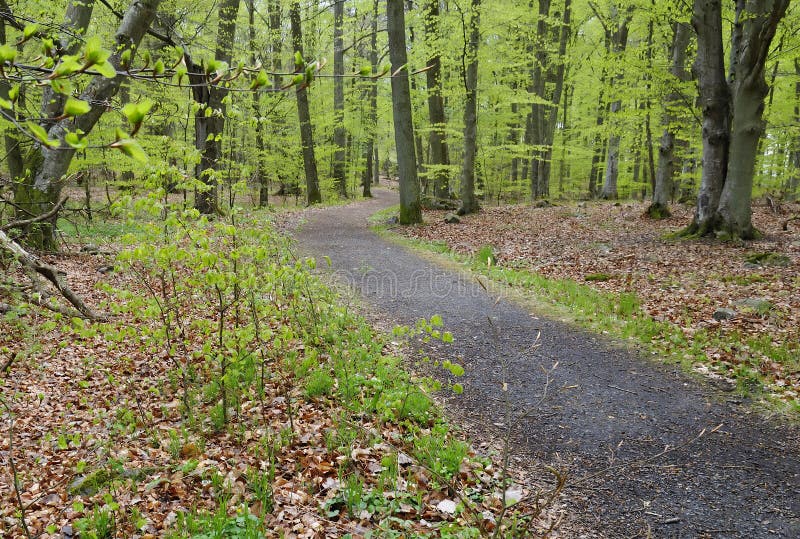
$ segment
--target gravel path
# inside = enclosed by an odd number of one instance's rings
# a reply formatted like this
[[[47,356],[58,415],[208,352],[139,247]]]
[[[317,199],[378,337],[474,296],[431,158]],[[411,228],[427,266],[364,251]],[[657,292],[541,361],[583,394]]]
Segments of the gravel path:
[[[311,210],[295,237],[301,250],[318,258],[329,255],[336,277],[355,288],[376,313],[394,323],[410,323],[439,313],[456,341],[441,352],[462,359],[466,372],[463,378],[464,394],[450,403],[467,422],[491,438],[502,424],[504,407],[499,403],[504,361],[507,365],[508,392],[519,407],[539,401],[545,385],[544,371],[557,362],[545,401],[515,426],[515,449],[535,471],[542,462],[566,468],[574,482],[611,466],[610,471],[569,488],[564,500],[588,537],[750,538],[767,537],[800,538],[800,427],[783,422],[766,420],[733,397],[682,374],[677,367],[654,362],[567,324],[537,317],[508,301],[491,296],[467,276],[432,263],[404,248],[383,240],[369,230],[365,219],[372,213],[396,203],[396,193],[380,189],[373,200],[340,207]],[[704,430],[721,426],[688,446],[683,444]],[[680,447],[650,462],[641,462],[669,447]],[[540,333],[540,347],[530,349]]]

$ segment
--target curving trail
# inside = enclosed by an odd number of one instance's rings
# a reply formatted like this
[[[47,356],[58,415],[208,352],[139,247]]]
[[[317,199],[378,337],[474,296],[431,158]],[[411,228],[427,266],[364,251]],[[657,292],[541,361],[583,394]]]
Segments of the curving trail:
[[[413,323],[417,318],[440,314],[456,341],[441,352],[464,359],[463,395],[450,403],[471,426],[491,438],[503,420],[503,408],[499,403],[503,361],[508,364],[509,393],[519,407],[539,401],[545,385],[544,371],[558,361],[546,400],[515,426],[515,449],[534,470],[539,462],[567,468],[574,480],[617,465],[623,465],[569,489],[565,497],[569,511],[577,516],[576,526],[589,530],[582,537],[733,538],[800,538],[800,427],[783,422],[766,420],[726,394],[688,376],[675,367],[657,363],[566,324],[534,316],[513,303],[492,297],[471,279],[426,260],[400,246],[384,241],[368,229],[366,219],[372,213],[396,203],[396,193],[377,188],[371,201],[307,212],[308,221],[295,234],[300,250],[319,258],[329,255],[336,277],[353,287],[377,315],[394,323]],[[704,430],[723,424],[719,429],[688,445],[683,444]],[[668,447],[682,446],[651,462],[640,462]],[[540,348],[530,350],[540,332]]]

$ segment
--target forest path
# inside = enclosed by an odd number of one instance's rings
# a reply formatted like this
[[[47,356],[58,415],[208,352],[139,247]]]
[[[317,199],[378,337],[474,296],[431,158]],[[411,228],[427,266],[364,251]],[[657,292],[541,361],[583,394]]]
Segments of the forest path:
[[[455,342],[432,352],[444,358],[462,358],[466,373],[463,377],[464,394],[449,401],[450,414],[487,438],[497,438],[504,411],[500,404],[503,360],[508,363],[508,390],[515,404],[538,403],[546,383],[544,371],[557,362],[545,401],[514,427],[515,452],[529,470],[543,476],[542,463],[568,469],[572,482],[614,465],[612,470],[569,489],[564,499],[578,526],[590,531],[584,537],[729,538],[800,537],[800,427],[783,422],[766,420],[738,400],[682,373],[678,367],[655,362],[565,323],[534,316],[514,303],[491,296],[470,277],[434,264],[403,247],[381,239],[369,229],[366,219],[375,212],[398,202],[396,193],[376,188],[374,200],[337,207],[309,210],[306,222],[295,234],[300,250],[319,259],[328,255],[335,278],[353,287],[377,317],[402,325],[439,313]],[[680,448],[650,462],[641,462],[669,446]],[[685,443],[705,429],[710,430],[721,427],[690,444]],[[531,349],[540,333],[540,348]]]

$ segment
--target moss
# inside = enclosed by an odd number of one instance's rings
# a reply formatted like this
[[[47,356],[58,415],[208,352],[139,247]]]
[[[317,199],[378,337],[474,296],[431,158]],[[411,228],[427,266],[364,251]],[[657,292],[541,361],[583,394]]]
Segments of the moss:
[[[787,266],[791,264],[791,259],[787,256],[779,253],[771,252],[761,252],[759,253],[753,253],[746,256],[745,261],[753,264],[757,264],[767,266]]]
[[[665,219],[671,217],[671,213],[666,205],[653,203],[647,209],[645,213],[646,216],[652,219],[659,220]]]
[[[594,282],[603,282],[611,280],[615,277],[611,274],[599,273],[593,273],[591,274],[587,274],[584,278],[585,281]]]

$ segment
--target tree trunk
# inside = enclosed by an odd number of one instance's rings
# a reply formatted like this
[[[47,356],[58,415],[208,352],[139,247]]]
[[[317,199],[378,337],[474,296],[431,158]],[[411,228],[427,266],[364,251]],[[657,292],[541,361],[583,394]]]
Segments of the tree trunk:
[[[377,102],[378,90],[377,79],[370,81],[369,86],[366,141],[364,150],[365,166],[362,178],[363,197],[371,197],[371,185],[377,166],[377,149],[375,145],[375,141],[377,126]],[[379,0],[374,0],[371,27],[369,58],[373,77],[378,77],[378,58],[377,41]]]
[[[694,220],[684,233],[702,235],[715,234],[720,237],[749,239],[758,236],[751,222],[751,202],[754,168],[759,139],[764,131],[763,110],[768,88],[765,78],[766,58],[778,24],[786,12],[790,0],[737,0],[731,49],[730,81],[725,81],[722,39],[722,13],[718,0],[695,0],[692,22],[698,36],[698,54],[695,66],[698,75],[703,112],[703,164],[701,186]]]
[[[255,122],[255,135],[256,149],[254,178],[259,190],[259,196],[258,203],[259,207],[266,207],[269,203],[269,176],[265,173],[264,160],[264,155],[266,150],[264,136],[264,126],[261,117],[261,93],[258,91],[252,91],[252,108]],[[256,66],[255,19],[255,11],[254,0],[247,0],[248,18],[249,44],[251,55],[251,64]]]
[[[765,122],[763,118],[764,100],[770,90],[765,79],[765,65],[771,42],[775,34],[778,23],[785,13],[790,0],[737,0],[737,11],[748,11],[741,19],[741,38],[733,42],[732,56],[735,60],[732,66],[733,79],[730,84],[731,90],[733,117],[732,121],[727,173],[719,202],[718,213],[719,217],[718,232],[730,237],[749,239],[755,238],[758,234],[752,224],[751,201],[757,149],[759,141],[765,130]]]
[[[428,106],[431,129],[429,137],[430,154],[429,163],[434,186],[434,196],[438,198],[450,198],[449,173],[446,167],[450,164],[445,131],[446,127],[446,120],[442,95],[441,66],[441,58],[438,51],[439,29],[439,0],[429,0],[425,15],[425,34],[432,50],[436,51],[431,57],[428,62],[426,74],[428,94]]]
[[[530,122],[530,143],[533,147],[529,170],[531,199],[542,197],[541,175],[540,170],[542,163],[542,152],[544,132],[544,121],[545,109],[542,102],[546,99],[545,91],[546,87],[544,80],[548,62],[547,45],[548,26],[547,22],[550,8],[550,0],[539,0],[534,61],[534,65],[531,77],[531,84],[530,91],[541,102],[536,102],[531,105]]]
[[[677,164],[674,150],[676,142],[676,129],[674,125],[677,118],[675,110],[681,99],[680,92],[672,91],[666,96],[663,118],[664,129],[660,141],[658,163],[654,181],[652,202],[646,213],[653,218],[660,219],[670,216],[669,204],[673,188],[673,179],[677,168]],[[685,81],[689,78],[685,68],[686,55],[691,36],[689,24],[677,22],[673,26],[673,38],[670,50],[671,63],[670,72],[678,81]]]
[[[334,107],[334,129],[333,140],[334,144],[333,167],[333,178],[336,191],[340,198],[347,198],[347,177],[345,151],[347,133],[344,124],[344,55],[343,32],[344,4],[342,0],[333,1],[334,19],[334,29],[333,33],[334,45],[333,85],[334,89],[333,103]]]
[[[221,137],[224,131],[226,106],[224,98],[229,93],[224,86],[210,83],[209,77],[213,78],[214,74],[197,74],[193,76],[193,93],[195,100],[214,112],[206,117],[205,109],[200,111],[195,118],[195,140],[196,148],[201,151],[201,159],[196,170],[197,178],[202,180],[206,187],[198,192],[194,207],[203,214],[213,214],[219,211],[218,193],[219,179],[216,174],[221,170],[222,146]],[[215,60],[230,65],[232,54],[232,49],[240,0],[222,0],[219,6],[215,56]],[[205,70],[199,69],[201,73]]]
[[[314,153],[314,147],[312,127],[308,102],[307,92],[304,84],[299,84],[296,89],[296,96],[299,122],[307,192],[307,203],[311,205],[322,201],[320,192],[316,161]],[[291,4],[290,18],[293,48],[303,56],[303,45],[300,10],[299,2],[295,1]]]
[[[600,197],[604,199],[614,199],[618,198],[617,187],[619,168],[619,151],[620,139],[619,128],[612,125],[612,132],[609,136],[606,160],[605,178]],[[611,39],[611,47],[615,60],[619,61],[627,46],[628,30],[628,24],[630,20],[630,12],[623,16],[622,20],[618,22]],[[610,104],[609,115],[613,119],[621,109],[621,100],[617,99]],[[610,82],[613,89],[615,81],[620,82],[623,75],[619,74],[611,78]],[[619,17],[616,6],[612,5],[612,20],[616,21]]]
[[[410,89],[408,75],[403,0],[387,0],[387,27],[389,38],[389,51],[393,75],[391,79],[393,114],[400,187],[400,213],[399,220],[401,224],[421,223],[420,191],[416,163]]]
[[[800,136],[795,135],[791,147],[789,165],[791,168],[784,189],[784,200],[793,201],[798,198],[798,188],[800,188]],[[793,113],[795,124],[800,124],[800,58],[794,58],[794,64],[795,74],[799,77],[795,84],[795,100]]]
[[[76,151],[63,141],[68,132],[82,130],[85,134],[89,134],[107,108],[95,105],[87,114],[58,121],[48,129],[48,138],[60,141],[59,149],[51,149],[38,143],[33,148],[31,157],[25,165],[33,172],[30,177],[33,181],[19,185],[15,192],[15,202],[19,198],[20,204],[29,209],[31,216],[46,214],[59,199],[63,185],[62,180],[66,174]],[[122,55],[129,55],[132,63],[135,51],[155,16],[160,0],[134,0],[126,12],[116,33],[114,45],[110,49],[114,52],[108,60],[119,71],[123,71],[128,67],[122,65]],[[125,75],[119,74],[113,78],[94,76],[79,97],[90,103],[104,103],[109,101],[117,92]],[[36,234],[29,239],[33,246],[56,249],[55,224],[57,215],[51,219],[42,222]]]
[[[479,208],[475,193],[475,161],[477,150],[477,92],[478,70],[478,52],[480,40],[480,0],[472,0],[469,27],[469,41],[466,45],[466,73],[464,73],[464,81],[466,93],[464,117],[464,150],[461,191],[461,205],[458,211],[460,215],[477,212]]]

